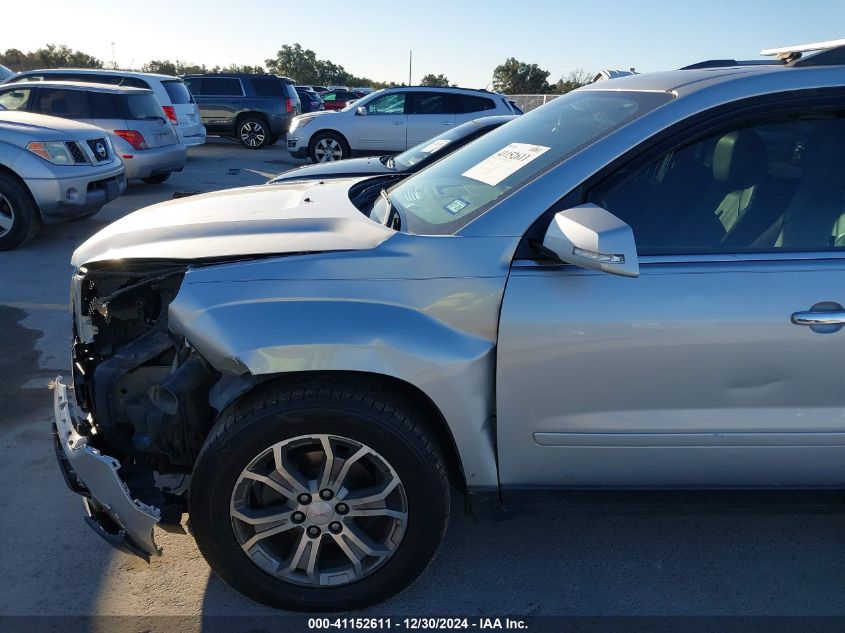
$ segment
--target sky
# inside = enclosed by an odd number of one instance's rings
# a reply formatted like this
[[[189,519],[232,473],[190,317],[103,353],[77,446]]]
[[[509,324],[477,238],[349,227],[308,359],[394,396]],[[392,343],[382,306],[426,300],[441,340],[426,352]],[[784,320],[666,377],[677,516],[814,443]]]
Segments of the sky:
[[[712,58],[755,59],[761,49],[845,37],[845,2],[841,0],[710,0],[703,2],[684,0],[556,0],[311,0],[299,2],[276,0],[4,0],[0,49],[34,50],[48,43],[64,44],[125,68],[138,68],[151,59],[178,59],[207,65],[262,64],[285,44],[299,43],[357,75],[383,81],[408,81],[409,51],[413,50],[413,83],[428,73],[445,74],[451,82],[468,87],[488,87],[495,67],[511,56],[551,71],[550,83],[576,68],[592,71],[635,68],[641,72],[664,70]]]

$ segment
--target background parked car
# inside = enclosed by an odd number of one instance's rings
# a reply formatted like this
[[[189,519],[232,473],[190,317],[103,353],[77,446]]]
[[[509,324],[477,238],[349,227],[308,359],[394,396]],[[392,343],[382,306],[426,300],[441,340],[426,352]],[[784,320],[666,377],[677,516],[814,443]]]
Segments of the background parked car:
[[[181,171],[186,160],[187,152],[174,127],[165,117],[160,105],[151,90],[80,82],[42,81],[23,81],[0,86],[0,104],[7,109],[30,112],[77,120],[103,128],[109,135],[116,152],[123,159],[127,178],[138,178],[149,184],[157,184],[166,180],[172,171]]]
[[[72,81],[111,84],[152,90],[168,119],[175,126],[182,142],[189,147],[203,145],[206,141],[206,130],[202,123],[199,109],[193,97],[182,79],[167,75],[126,71],[95,69],[43,69],[24,72],[14,77],[11,82],[48,80],[61,81]]]
[[[364,176],[384,176],[404,178],[418,171],[489,132],[514,119],[518,115],[504,115],[487,117],[467,122],[419,144],[398,155],[385,155],[378,157],[360,158],[307,165],[292,169],[270,180],[268,184],[306,180]]]
[[[446,129],[476,118],[495,115],[514,115],[513,108],[504,96],[486,91],[457,88],[403,87],[377,91],[360,99],[353,108],[331,113],[327,112],[312,113],[295,118],[290,130],[287,142],[290,153],[296,157],[309,156],[314,163],[348,158],[356,154],[381,154],[399,152],[440,134]]]
[[[287,133],[292,119],[302,111],[300,99],[290,79],[266,74],[218,73],[199,75],[186,75],[184,79],[196,99],[202,114],[202,120],[209,132],[236,139],[249,149],[260,149],[276,142]]]
[[[346,89],[335,89],[319,93],[324,102],[324,108],[327,110],[340,110],[346,107],[349,102],[356,100],[364,96],[363,93],[358,93],[350,91]]]
[[[296,86],[295,89],[301,101],[301,108],[303,113],[319,111],[324,109],[324,105],[323,100],[315,90],[309,86]]]
[[[17,247],[35,236],[42,222],[55,222],[94,215],[104,205],[120,195],[127,188],[124,167],[103,130],[80,122],[22,112],[7,111],[0,108],[0,251]]]

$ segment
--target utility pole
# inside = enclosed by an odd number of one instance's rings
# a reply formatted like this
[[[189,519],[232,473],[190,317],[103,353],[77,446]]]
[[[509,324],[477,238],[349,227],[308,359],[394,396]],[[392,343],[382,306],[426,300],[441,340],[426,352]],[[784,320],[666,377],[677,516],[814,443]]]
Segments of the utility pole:
[[[118,68],[116,60],[115,49],[115,42],[111,42],[112,62],[112,68],[116,70]]]
[[[408,86],[412,85],[412,50],[410,50],[409,53],[409,73]]]

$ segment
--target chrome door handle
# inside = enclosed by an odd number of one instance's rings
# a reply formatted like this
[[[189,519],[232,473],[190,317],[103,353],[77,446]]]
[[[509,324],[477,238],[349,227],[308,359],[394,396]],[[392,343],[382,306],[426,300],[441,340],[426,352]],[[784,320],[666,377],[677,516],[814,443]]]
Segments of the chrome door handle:
[[[828,312],[814,311],[804,311],[792,314],[791,320],[793,324],[810,326],[829,325],[840,325],[845,324],[845,311],[832,311]]]
[[[449,126],[453,125],[453,123],[448,121],[445,121],[440,124],[444,126]]]

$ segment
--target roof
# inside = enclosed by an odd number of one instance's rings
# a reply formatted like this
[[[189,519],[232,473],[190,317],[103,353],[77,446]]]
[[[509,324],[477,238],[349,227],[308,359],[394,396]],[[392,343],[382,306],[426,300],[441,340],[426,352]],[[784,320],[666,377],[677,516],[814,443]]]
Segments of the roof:
[[[37,69],[22,71],[21,74],[40,73],[48,74],[46,73],[64,72],[78,74],[96,74],[114,76],[122,76],[142,78],[154,78],[160,80],[180,80],[179,77],[169,75],[136,71],[104,69],[61,68],[51,68],[49,69]]]
[[[71,88],[94,92],[125,94],[135,94],[154,93],[150,89],[88,82],[72,81],[20,81],[8,84],[4,84],[4,87],[11,87],[15,88],[26,87],[32,88],[37,87]]]

